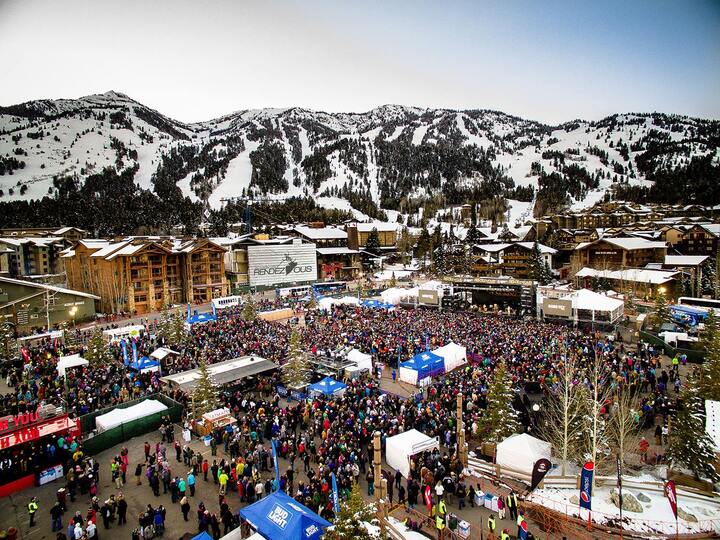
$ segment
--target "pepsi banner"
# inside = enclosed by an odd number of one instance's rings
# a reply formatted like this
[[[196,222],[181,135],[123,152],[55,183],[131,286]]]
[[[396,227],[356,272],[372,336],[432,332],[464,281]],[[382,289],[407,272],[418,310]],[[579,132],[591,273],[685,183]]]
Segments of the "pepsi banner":
[[[271,441],[272,451],[272,457],[274,465],[275,475],[275,483],[279,483],[280,478],[279,471],[278,459],[275,440],[274,439]]]
[[[591,511],[592,481],[594,470],[594,462],[586,462],[582,469],[580,483],[580,495],[579,506]]]
[[[137,365],[138,361],[138,356],[137,345],[135,341],[132,341],[132,351],[133,363]]]
[[[335,514],[338,515],[340,511],[339,497],[337,483],[334,471],[331,475],[332,481],[332,488],[333,494],[332,492],[333,509]]]
[[[129,363],[128,358],[127,345],[125,340],[124,339],[120,341],[122,352],[124,365],[128,365]]]

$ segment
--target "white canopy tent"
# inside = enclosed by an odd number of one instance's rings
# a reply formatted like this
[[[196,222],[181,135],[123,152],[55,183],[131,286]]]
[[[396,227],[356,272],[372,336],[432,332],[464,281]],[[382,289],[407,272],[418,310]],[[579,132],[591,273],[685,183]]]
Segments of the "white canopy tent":
[[[119,426],[122,424],[131,422],[135,420],[149,416],[153,414],[167,410],[167,406],[156,400],[148,399],[138,404],[125,408],[118,408],[114,409],[108,413],[101,415],[95,418],[97,431],[102,432]]]
[[[524,475],[532,475],[533,467],[538,460],[544,458],[551,459],[551,444],[524,433],[510,436],[497,445],[496,454],[496,463],[502,467],[515,471]]]
[[[159,360],[163,360],[167,356],[172,354],[175,355],[179,355],[180,353],[166,347],[160,347],[151,353],[149,357]]]
[[[432,352],[443,358],[445,365],[445,371],[448,372],[458,367],[467,363],[467,354],[466,347],[457,344],[453,342],[451,342],[446,345],[437,349]]]
[[[417,298],[419,294],[419,287],[414,287],[409,289],[393,287],[385,290],[380,293],[383,302],[395,305],[399,304],[405,298]]]
[[[357,349],[353,349],[347,353],[347,359],[352,362],[356,366],[361,369],[372,370],[372,356],[368,354],[363,353]]]
[[[66,370],[70,368],[88,365],[89,363],[86,359],[82,358],[79,354],[72,354],[74,355],[64,356],[59,358],[57,364],[56,368],[59,376],[66,376]]]
[[[410,466],[410,457],[416,454],[439,447],[439,440],[436,438],[432,438],[414,429],[407,431],[386,439],[386,460],[388,465],[402,474],[405,478],[409,478]]]
[[[358,305],[359,301],[357,297],[351,296],[345,296],[341,298],[336,298],[327,296],[322,298],[318,301],[318,305],[320,309],[325,310],[329,310],[333,305],[338,304],[345,304]]]

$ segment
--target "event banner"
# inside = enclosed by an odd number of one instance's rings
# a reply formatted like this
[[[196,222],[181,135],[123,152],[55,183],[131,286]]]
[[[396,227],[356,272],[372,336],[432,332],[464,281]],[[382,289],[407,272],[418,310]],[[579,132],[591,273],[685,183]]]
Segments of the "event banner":
[[[550,469],[551,467],[551,463],[547,458],[543,458],[536,461],[532,471],[532,475],[530,491],[533,491],[539,484]]]
[[[432,509],[432,498],[430,485],[425,487],[424,495],[424,499],[429,511],[433,510]]]
[[[250,286],[274,286],[283,284],[302,283],[317,280],[317,269],[316,246],[310,243],[295,243],[291,244],[248,246],[248,273]]]
[[[332,483],[332,489],[333,493],[332,497],[333,503],[333,509],[335,514],[338,515],[340,511],[339,497],[337,483],[334,471],[331,475]]]
[[[120,342],[121,346],[124,365],[128,366],[129,362],[128,359],[127,344],[126,342],[123,338]]]
[[[579,506],[588,510],[591,510],[592,485],[592,481],[594,470],[594,462],[589,461],[584,464],[581,472],[580,489],[580,495]]]
[[[673,481],[669,479],[665,484],[664,488],[665,494],[669,502],[675,518],[677,521],[677,500],[676,487]]]

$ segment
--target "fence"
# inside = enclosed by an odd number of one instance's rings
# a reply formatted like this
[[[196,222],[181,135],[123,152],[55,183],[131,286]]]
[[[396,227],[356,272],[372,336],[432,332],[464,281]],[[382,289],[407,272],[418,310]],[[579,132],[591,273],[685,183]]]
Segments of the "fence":
[[[162,422],[163,417],[169,417],[174,422],[181,421],[183,408],[181,404],[162,394],[152,394],[139,399],[123,403],[115,407],[108,408],[85,415],[80,418],[83,433],[87,434],[95,429],[95,418],[116,408],[126,408],[148,399],[155,399],[166,405],[168,409],[124,424],[87,438],[83,444],[85,452],[94,455],[132,438],[149,432],[158,428]]]
[[[692,349],[676,348],[664,342],[662,338],[644,331],[640,331],[640,338],[644,341],[649,343],[664,350],[665,354],[670,357],[677,355],[686,354],[688,361],[696,363],[702,363],[705,357],[704,352]]]

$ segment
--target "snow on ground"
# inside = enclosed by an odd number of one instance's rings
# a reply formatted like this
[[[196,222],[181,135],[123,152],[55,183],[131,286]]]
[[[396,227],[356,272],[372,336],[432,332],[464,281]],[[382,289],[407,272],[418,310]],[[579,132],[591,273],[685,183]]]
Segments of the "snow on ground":
[[[432,126],[429,124],[425,124],[415,129],[413,134],[412,143],[414,145],[420,145],[422,142],[424,137],[428,130]]]
[[[427,540],[428,537],[420,533],[414,531],[410,531],[404,524],[393,517],[389,515],[388,520],[394,527],[402,535],[405,540]]]
[[[398,138],[402,132],[405,126],[401,125],[398,125],[392,134],[386,138],[386,141],[392,141]]]
[[[508,224],[509,227],[514,227],[516,222],[519,222],[521,226],[529,219],[533,217],[533,202],[526,202],[508,199],[506,201],[510,209],[510,218]]]
[[[371,218],[365,214],[353,208],[347,200],[341,198],[324,196],[326,197],[317,197],[315,201],[317,205],[323,208],[349,211],[353,214],[354,218],[360,221],[371,221]]]
[[[209,198],[209,205],[213,208],[220,208],[223,203],[220,199],[236,197],[240,196],[243,188],[248,189],[252,175],[252,164],[250,160],[250,153],[257,149],[260,145],[260,141],[255,141],[245,140],[245,150],[229,162],[227,172],[224,179],[214,190]]]
[[[641,492],[651,500],[647,503],[639,501],[643,508],[642,514],[623,510],[623,520],[627,529],[639,532],[674,534],[676,526],[669,503],[664,494],[654,491],[623,488],[623,494],[630,493],[636,497]],[[682,490],[678,490],[678,498],[679,508],[695,516],[699,522],[689,522],[678,518],[679,533],[693,533],[717,529],[720,525],[720,501],[704,497],[702,501],[684,496]],[[587,520],[587,511],[569,501],[572,496],[578,496],[578,489],[536,489],[529,498],[532,502],[581,519]],[[619,519],[619,510],[610,500],[610,493],[612,486],[595,487],[592,499],[592,520],[598,523],[606,523]]]

